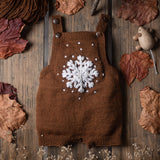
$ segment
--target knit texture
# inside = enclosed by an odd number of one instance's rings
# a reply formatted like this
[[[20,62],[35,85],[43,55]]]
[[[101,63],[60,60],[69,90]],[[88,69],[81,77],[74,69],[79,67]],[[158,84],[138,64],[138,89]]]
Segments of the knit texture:
[[[21,18],[25,24],[32,24],[38,22],[38,20],[44,17],[48,9],[48,0],[0,0],[0,18],[5,18],[10,20],[18,18]]]
[[[39,140],[39,145],[48,146],[60,146],[75,142],[82,142],[88,145],[104,146],[119,145],[121,144],[122,118],[122,113],[121,96],[118,73],[112,66],[108,64],[105,48],[105,37],[104,32],[108,23],[108,16],[102,15],[98,26],[96,32],[63,32],[60,15],[53,17],[53,20],[58,17],[60,24],[53,24],[54,34],[53,39],[52,56],[50,61],[50,65],[43,69],[40,75],[40,83],[37,95],[36,120],[36,123]]]

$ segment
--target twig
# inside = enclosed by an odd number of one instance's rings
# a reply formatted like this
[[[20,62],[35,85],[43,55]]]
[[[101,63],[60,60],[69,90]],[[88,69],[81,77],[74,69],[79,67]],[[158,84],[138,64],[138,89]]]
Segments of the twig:
[[[93,16],[94,15],[100,1],[101,0],[94,0],[91,11],[91,16]]]

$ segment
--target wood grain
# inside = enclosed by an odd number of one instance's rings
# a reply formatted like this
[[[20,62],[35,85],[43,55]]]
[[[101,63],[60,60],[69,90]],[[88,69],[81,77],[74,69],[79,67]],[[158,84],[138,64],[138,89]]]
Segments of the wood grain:
[[[104,13],[108,14],[112,17],[106,35],[107,39],[106,44],[107,55],[110,62],[119,70],[119,63],[121,55],[125,53],[134,52],[136,43],[132,40],[132,36],[137,32],[137,26],[121,19],[118,19],[116,15],[122,0],[116,0],[100,1],[97,11],[98,11],[96,15],[91,17],[90,14],[93,0],[87,1],[85,8],[73,16],[68,16],[58,12],[54,8],[55,0],[49,0],[49,11],[46,16],[45,19],[32,27],[26,27],[23,35],[30,43],[28,50],[21,54],[14,55],[6,60],[0,60],[0,81],[9,83],[18,89],[18,96],[19,102],[23,105],[24,109],[28,115],[28,120],[24,127],[18,130],[15,134],[16,137],[15,144],[9,144],[1,139],[0,142],[0,160],[13,160],[24,159],[23,154],[27,155],[29,160],[45,160],[50,155],[56,155],[60,154],[60,148],[56,147],[43,147],[46,153],[41,156],[36,156],[39,149],[35,125],[36,95],[39,83],[39,75],[41,70],[48,65],[52,51],[52,38],[53,34],[51,16],[54,15],[59,14],[63,16],[64,27],[66,32],[83,31],[95,31],[99,18],[100,14]],[[157,150],[160,146],[160,135],[156,136],[142,129],[138,122],[140,115],[141,109],[139,97],[139,91],[147,85],[160,92],[160,74],[157,77],[154,73],[154,69],[150,69],[148,77],[141,82],[135,81],[130,88],[126,85],[121,74],[121,84],[123,91],[123,120],[124,124],[123,131],[123,145],[118,147],[108,147],[111,152],[111,154],[116,155],[118,160],[128,160],[128,151],[134,157],[134,151],[130,144],[136,143],[143,145],[147,145],[153,149],[152,160],[159,160],[160,158],[159,154]],[[72,146],[73,156],[75,160],[83,160],[85,156],[87,156],[89,149],[85,144],[76,144]],[[160,17],[146,26],[151,27],[156,30],[160,39]],[[157,60],[157,67],[160,73],[160,61],[159,47],[153,51]],[[95,147],[93,149],[96,154],[103,149],[106,149],[107,147]],[[26,150],[21,150],[22,146],[26,146]],[[105,159],[105,154],[98,159]],[[17,147],[20,151],[18,152]]]

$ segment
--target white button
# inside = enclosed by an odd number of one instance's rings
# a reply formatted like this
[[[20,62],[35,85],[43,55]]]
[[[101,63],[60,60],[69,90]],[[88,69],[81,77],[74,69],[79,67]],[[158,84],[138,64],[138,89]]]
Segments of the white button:
[[[96,94],[96,91],[94,91],[94,94]]]
[[[72,55],[72,59],[73,58],[76,56]]]
[[[65,58],[67,58],[66,54],[64,57]]]
[[[81,44],[79,41],[77,44]]]
[[[84,50],[82,49],[84,48],[80,48],[80,51]]]
[[[78,100],[81,100],[81,97],[79,97]]]
[[[67,90],[63,89],[63,93],[64,92]]]
[[[95,57],[95,61],[98,61],[97,57],[96,59]]]
[[[67,66],[63,65],[63,69],[64,68]]]
[[[59,76],[59,73],[57,73],[57,76]]]
[[[69,47],[69,44],[66,44],[66,47]]]
[[[92,43],[91,46],[94,46],[94,43]]]

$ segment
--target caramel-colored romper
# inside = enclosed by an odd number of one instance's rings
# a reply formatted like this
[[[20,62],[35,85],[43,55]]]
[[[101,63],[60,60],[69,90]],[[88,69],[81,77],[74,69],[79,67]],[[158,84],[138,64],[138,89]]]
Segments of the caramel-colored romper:
[[[97,27],[96,32],[63,32],[62,28],[61,17],[57,16],[53,17],[52,21],[54,33],[53,39],[52,56],[49,65],[43,69],[40,75],[40,83],[37,96],[36,119],[36,124],[39,140],[39,145],[48,146],[60,146],[75,142],[81,142],[90,145],[102,146],[121,145],[122,115],[122,110],[119,77],[117,71],[108,63],[105,48],[105,32],[108,22],[108,17],[102,14]]]

